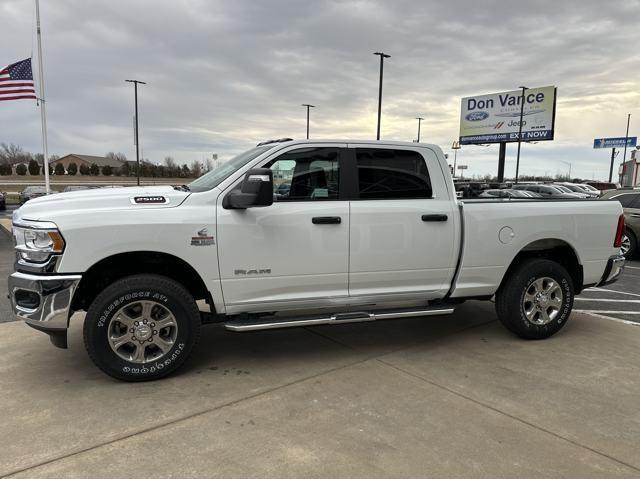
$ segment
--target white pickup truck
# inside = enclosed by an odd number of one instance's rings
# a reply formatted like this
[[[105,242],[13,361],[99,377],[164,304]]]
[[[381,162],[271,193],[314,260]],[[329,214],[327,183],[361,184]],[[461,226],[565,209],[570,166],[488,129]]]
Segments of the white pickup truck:
[[[68,322],[74,312],[85,311],[84,340],[89,355],[98,367],[115,378],[133,381],[164,377],[184,363],[198,340],[202,323],[217,322],[232,332],[449,314],[465,299],[495,300],[497,316],[510,331],[523,338],[543,339],[557,332],[569,318],[575,296],[586,287],[611,283],[621,274],[625,261],[619,253],[624,221],[618,201],[495,199],[458,201],[443,152],[434,145],[380,141],[295,141],[284,139],[260,144],[187,185],[85,190],[33,199],[14,213],[13,224],[16,253],[15,272],[9,277],[9,293],[15,314],[31,326],[49,334],[55,346],[66,347]]]

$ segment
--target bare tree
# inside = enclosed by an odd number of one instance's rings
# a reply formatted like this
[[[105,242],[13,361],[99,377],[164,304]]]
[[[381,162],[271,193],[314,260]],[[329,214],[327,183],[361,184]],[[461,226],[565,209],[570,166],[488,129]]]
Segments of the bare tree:
[[[32,158],[31,154],[26,152],[18,145],[11,143],[8,144],[4,143],[0,143],[0,163],[14,164],[19,163],[27,163]]]
[[[197,178],[202,175],[202,165],[199,161],[195,160],[190,164],[190,169],[191,173],[194,178]]]
[[[164,163],[167,168],[168,169],[172,170],[175,169],[176,165],[176,163],[173,157],[169,156],[166,156],[164,159]]]
[[[118,161],[122,162],[126,162],[127,158],[125,154],[120,152],[109,152],[104,156],[107,158]]]

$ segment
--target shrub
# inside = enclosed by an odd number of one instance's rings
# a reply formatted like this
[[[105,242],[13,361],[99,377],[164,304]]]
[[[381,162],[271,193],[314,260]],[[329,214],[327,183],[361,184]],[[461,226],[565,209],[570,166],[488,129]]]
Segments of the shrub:
[[[103,166],[101,171],[104,176],[111,176],[112,174],[112,168],[110,165],[107,165]]]
[[[28,168],[29,174],[35,176],[40,174],[40,167],[38,163],[35,159],[31,159],[28,164]]]
[[[90,173],[92,176],[96,176],[99,175],[100,170],[97,164],[93,163],[92,163],[90,167]]]
[[[21,176],[22,176],[26,175],[27,171],[27,167],[23,164],[18,164],[16,167],[16,173]]]
[[[82,165],[81,163],[79,170],[81,175],[89,175],[90,173],[90,167],[83,163]]]
[[[11,175],[12,173],[12,169],[10,165],[6,163],[1,163],[0,166],[0,175],[5,176]]]
[[[67,170],[68,175],[74,176],[76,175],[78,171],[78,167],[76,163],[74,162],[72,162],[68,165]]]
[[[55,174],[58,175],[63,175],[65,174],[65,170],[63,164],[61,163],[56,163],[54,170]]]

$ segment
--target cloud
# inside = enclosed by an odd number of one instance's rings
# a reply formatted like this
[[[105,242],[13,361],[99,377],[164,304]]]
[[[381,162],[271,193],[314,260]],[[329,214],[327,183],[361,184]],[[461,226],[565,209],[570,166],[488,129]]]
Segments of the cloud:
[[[530,173],[566,171],[570,161],[574,175],[603,178],[608,175],[608,151],[591,149],[593,137],[624,135],[627,113],[633,113],[631,134],[640,120],[640,57],[634,50],[640,39],[635,21],[638,5],[635,0],[602,3],[594,0],[558,2],[384,1],[273,0],[269,1],[101,1],[61,0],[41,5],[50,145],[51,153],[102,154],[115,149],[133,157],[133,90],[124,80],[133,77],[148,82],[139,89],[141,138],[144,156],[159,162],[167,154],[184,163],[216,152],[224,159],[264,139],[287,136],[299,138],[305,135],[305,102],[318,106],[311,113],[311,137],[374,138],[376,126],[378,59],[371,54],[381,49],[393,56],[385,62],[382,138],[414,140],[417,130],[416,116],[424,116],[422,140],[441,145],[447,152],[458,131],[460,97],[513,89],[522,83],[530,86],[557,85],[558,95],[556,141],[523,145],[521,172]],[[0,7],[4,41],[0,42],[0,64],[28,57],[33,48],[33,7],[22,0],[4,0]],[[0,141],[18,143],[35,152],[40,148],[39,113],[33,102],[0,103]],[[467,174],[496,173],[497,147],[463,147],[458,158],[470,166]],[[513,173],[515,146],[508,146],[507,175]]]

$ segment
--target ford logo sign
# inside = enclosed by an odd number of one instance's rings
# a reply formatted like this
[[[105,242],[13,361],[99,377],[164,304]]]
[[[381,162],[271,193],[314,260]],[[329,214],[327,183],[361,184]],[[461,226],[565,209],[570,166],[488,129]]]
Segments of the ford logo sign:
[[[466,115],[465,117],[467,121],[478,121],[483,120],[489,117],[489,113],[482,111],[478,111],[476,112],[472,112]]]

